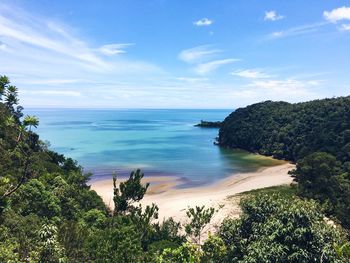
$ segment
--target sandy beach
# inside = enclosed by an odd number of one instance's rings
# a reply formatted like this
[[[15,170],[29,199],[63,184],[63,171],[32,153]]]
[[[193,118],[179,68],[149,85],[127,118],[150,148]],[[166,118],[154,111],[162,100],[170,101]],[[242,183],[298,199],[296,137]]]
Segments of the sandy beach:
[[[228,199],[228,197],[250,190],[272,186],[287,184],[291,183],[292,179],[287,173],[296,166],[292,164],[286,163],[284,164],[262,169],[249,173],[235,174],[209,186],[181,189],[174,188],[181,183],[180,179],[175,177],[151,177],[144,177],[143,183],[149,182],[150,186],[148,191],[141,203],[145,206],[154,203],[158,205],[159,209],[159,218],[160,222],[164,218],[172,217],[178,221],[183,222],[186,220],[185,208],[201,205],[210,206],[217,208],[221,207],[214,217],[212,223],[213,227],[227,216],[234,217],[238,217],[240,212],[238,204],[239,198],[232,198]],[[91,187],[94,190],[101,196],[106,204],[113,208],[113,200],[112,179],[92,182]]]

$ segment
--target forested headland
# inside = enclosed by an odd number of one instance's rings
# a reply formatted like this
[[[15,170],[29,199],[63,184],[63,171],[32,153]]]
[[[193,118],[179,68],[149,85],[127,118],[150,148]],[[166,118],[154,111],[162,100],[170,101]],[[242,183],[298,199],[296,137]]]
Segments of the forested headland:
[[[25,115],[23,109],[20,105],[16,87],[12,85],[7,77],[0,75],[0,262],[247,262],[348,262],[350,255],[347,231],[330,217],[334,214],[340,219],[343,225],[347,227],[347,221],[337,213],[341,207],[335,208],[331,193],[344,193],[344,196],[336,196],[340,200],[348,193],[343,188],[334,190],[333,186],[346,187],[348,182],[348,169],[342,152],[333,151],[324,153],[310,152],[291,160],[297,161],[298,166],[294,174],[299,182],[297,186],[260,191],[245,195],[241,202],[242,215],[239,219],[227,218],[207,239],[203,239],[204,232],[214,213],[220,212],[211,208],[201,207],[187,208],[188,221],[183,225],[170,218],[160,222],[156,221],[158,213],[156,204],[141,208],[138,203],[145,195],[149,185],[140,183],[144,174],[139,170],[131,173],[127,181],[119,183],[117,175],[111,176],[111,185],[114,190],[114,210],[108,209],[97,194],[87,185],[91,174],[86,174],[76,161],[50,150],[34,131],[41,121],[34,116]],[[234,133],[236,128],[228,130],[226,125],[232,120],[233,113],[225,122],[220,134],[225,130],[229,134]],[[344,119],[340,117],[333,124],[343,130]],[[260,113],[255,112],[248,121],[254,122],[254,115],[258,118]],[[348,106],[344,105],[338,108],[345,108],[348,115]],[[245,133],[255,129],[251,126]],[[227,146],[238,147],[238,145],[228,144]],[[345,104],[346,99],[338,99]],[[324,211],[328,213],[329,217],[325,217]],[[301,194],[295,196],[295,191]]]
[[[297,163],[297,169],[291,172],[298,184],[298,192],[300,196],[316,200],[320,202],[328,215],[335,215],[346,228],[350,228],[350,96],[329,99],[317,100],[301,103],[292,104],[284,102],[276,102],[268,101],[251,105],[247,107],[238,109],[232,113],[225,119],[219,132],[219,144],[225,147],[238,148],[266,155],[270,155],[276,158],[289,160]]]

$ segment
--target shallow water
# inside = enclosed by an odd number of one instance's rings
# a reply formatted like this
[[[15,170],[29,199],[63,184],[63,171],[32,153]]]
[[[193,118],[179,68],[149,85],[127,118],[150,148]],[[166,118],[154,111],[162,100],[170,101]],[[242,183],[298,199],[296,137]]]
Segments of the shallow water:
[[[84,167],[85,171],[90,171],[94,173],[93,179],[97,180],[101,178],[110,177],[113,170],[122,175],[127,175],[132,169],[141,168],[148,175],[172,175],[181,177],[186,182],[183,187],[211,183],[234,173],[246,172],[269,166],[276,165],[279,161],[237,150],[222,149],[212,144],[218,133],[218,129],[193,127],[201,120],[215,121],[224,119],[231,111],[227,110],[130,110],[120,109],[107,110],[85,109],[29,109],[25,113],[39,116],[40,124],[37,130],[42,140],[49,141],[53,150],[77,160]]]

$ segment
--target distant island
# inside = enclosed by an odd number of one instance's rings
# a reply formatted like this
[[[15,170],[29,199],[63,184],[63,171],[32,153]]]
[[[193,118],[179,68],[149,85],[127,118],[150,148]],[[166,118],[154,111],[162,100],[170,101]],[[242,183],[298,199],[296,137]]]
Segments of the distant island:
[[[210,128],[220,128],[222,124],[222,122],[221,121],[217,121],[211,122],[213,121],[206,121],[200,120],[202,121],[198,124],[194,125],[195,127]]]

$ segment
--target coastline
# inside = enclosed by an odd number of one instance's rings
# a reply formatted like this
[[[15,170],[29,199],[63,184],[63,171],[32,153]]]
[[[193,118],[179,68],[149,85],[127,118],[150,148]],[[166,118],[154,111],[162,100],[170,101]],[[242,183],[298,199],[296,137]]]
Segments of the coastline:
[[[150,182],[150,187],[141,203],[144,206],[154,203],[159,207],[159,222],[166,218],[172,217],[178,221],[183,222],[187,219],[185,211],[188,207],[201,206],[220,208],[213,218],[211,225],[214,227],[222,221],[225,217],[237,218],[241,212],[238,205],[239,198],[228,198],[231,196],[244,192],[256,189],[279,185],[290,184],[293,180],[288,173],[296,165],[289,163],[278,165],[260,169],[254,172],[235,174],[221,180],[208,186],[204,186],[181,189],[174,188],[182,182],[178,177],[162,176],[160,177],[156,176],[144,177],[143,183]],[[91,189],[96,191],[102,197],[104,201],[109,207],[113,208],[113,190],[112,179],[105,179],[103,180],[91,182]]]

